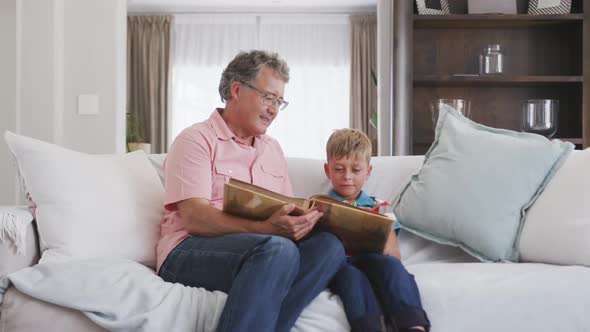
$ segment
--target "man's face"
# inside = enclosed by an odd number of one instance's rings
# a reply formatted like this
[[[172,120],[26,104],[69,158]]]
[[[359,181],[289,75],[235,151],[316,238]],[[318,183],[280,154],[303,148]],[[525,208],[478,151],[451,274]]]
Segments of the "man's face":
[[[255,81],[251,82],[247,82],[251,87],[244,83],[240,83],[240,89],[238,94],[240,109],[239,116],[240,125],[243,136],[254,136],[264,134],[269,126],[275,119],[279,111],[277,106],[268,106],[263,103],[264,99],[263,94],[266,94],[266,98],[283,98],[285,83],[275,71],[264,66],[260,71]]]
[[[353,156],[346,156],[339,159],[334,157],[330,157],[324,167],[326,175],[331,182],[334,190],[337,194],[343,197],[347,202],[352,203],[357,199],[364,184],[370,175],[372,168],[364,158],[356,158]]]

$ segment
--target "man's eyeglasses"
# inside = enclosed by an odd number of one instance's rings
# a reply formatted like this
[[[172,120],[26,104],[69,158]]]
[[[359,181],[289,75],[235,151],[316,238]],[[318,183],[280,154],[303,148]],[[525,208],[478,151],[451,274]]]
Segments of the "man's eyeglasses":
[[[266,106],[276,107],[280,110],[284,110],[288,105],[289,103],[283,99],[277,97],[270,93],[261,90],[248,83],[241,81],[239,81],[240,83],[257,92],[261,97],[262,103]]]

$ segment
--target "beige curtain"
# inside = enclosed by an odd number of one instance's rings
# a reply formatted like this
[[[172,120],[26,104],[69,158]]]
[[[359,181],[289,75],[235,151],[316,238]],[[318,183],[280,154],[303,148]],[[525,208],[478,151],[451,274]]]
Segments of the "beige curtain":
[[[139,123],[139,130],[145,143],[151,143],[151,153],[166,153],[167,143],[168,84],[169,74],[170,50],[172,16],[128,16],[127,48],[127,112],[134,114]]]
[[[373,146],[373,153],[375,156],[377,149],[377,134],[376,129],[370,123],[371,116],[377,112],[377,89],[374,78],[377,72],[376,63],[376,52],[377,24],[375,15],[370,15],[366,16],[351,16],[351,85],[350,114],[350,127],[361,130],[368,135],[372,142]]]

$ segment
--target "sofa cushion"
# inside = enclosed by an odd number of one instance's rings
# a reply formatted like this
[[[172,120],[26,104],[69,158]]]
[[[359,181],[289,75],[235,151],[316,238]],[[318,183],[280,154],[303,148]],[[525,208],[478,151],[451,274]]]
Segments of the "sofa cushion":
[[[23,268],[31,266],[37,263],[39,259],[37,233],[32,222],[26,226],[25,234],[25,240],[22,246],[23,252],[18,254],[15,247],[10,240],[0,241],[0,277]]]
[[[569,157],[528,212],[523,228],[519,243],[521,260],[546,263],[590,266],[590,208],[588,204],[590,197],[590,148],[582,151],[574,151]]]
[[[15,288],[11,286],[6,293],[2,305],[2,310],[0,318],[0,332],[7,332],[33,331],[56,332],[66,332],[70,331],[75,332],[81,331],[88,332],[105,332],[106,330],[95,324],[80,311],[75,310],[51,304],[31,297],[19,291]]]
[[[419,235],[443,244],[458,246],[479,259],[492,261],[513,260],[517,258],[517,240],[526,209],[531,205],[573,148],[573,144],[560,141],[550,141],[542,136],[487,127],[470,121],[449,106],[440,111],[434,142],[426,155],[423,167],[411,180],[395,205],[395,214],[404,228]]]
[[[30,210],[25,206],[0,206],[0,276],[2,276],[19,269],[33,265],[38,261],[39,257],[37,246],[37,238],[33,223],[33,216]]]
[[[15,158],[17,166],[30,197],[36,206],[35,213],[40,240],[41,262],[98,257],[114,257],[131,259],[153,268],[155,264],[155,245],[159,236],[159,224],[161,220],[164,194],[163,187],[156,173],[144,153],[140,151],[124,155],[92,155],[73,151],[55,145],[7,132],[5,138],[11,151]]]
[[[528,331],[532,332],[577,331],[590,331],[590,321],[587,310],[590,306],[590,268],[576,266],[561,266],[533,263],[506,264],[508,263],[424,263],[407,266],[408,271],[414,275],[420,290],[423,307],[428,314],[432,327],[431,332],[462,332],[466,331],[489,332],[507,332]]]
[[[376,196],[384,200],[391,202],[399,195],[401,191],[407,183],[411,175],[419,170],[423,161],[423,156],[382,156],[371,158],[371,164],[373,168],[371,175],[362,189],[372,196]],[[295,196],[300,197],[309,197],[312,195],[320,193],[328,193],[331,187],[330,181],[326,177],[323,166],[325,160],[298,158],[287,158],[290,178],[292,182]]]

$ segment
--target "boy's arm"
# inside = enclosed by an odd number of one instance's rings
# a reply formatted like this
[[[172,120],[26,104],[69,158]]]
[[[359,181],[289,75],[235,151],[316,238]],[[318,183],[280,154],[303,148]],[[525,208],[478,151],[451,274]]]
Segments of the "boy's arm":
[[[398,240],[394,230],[393,229],[390,233],[384,249],[383,254],[395,257],[401,260],[401,253],[400,253]]]

